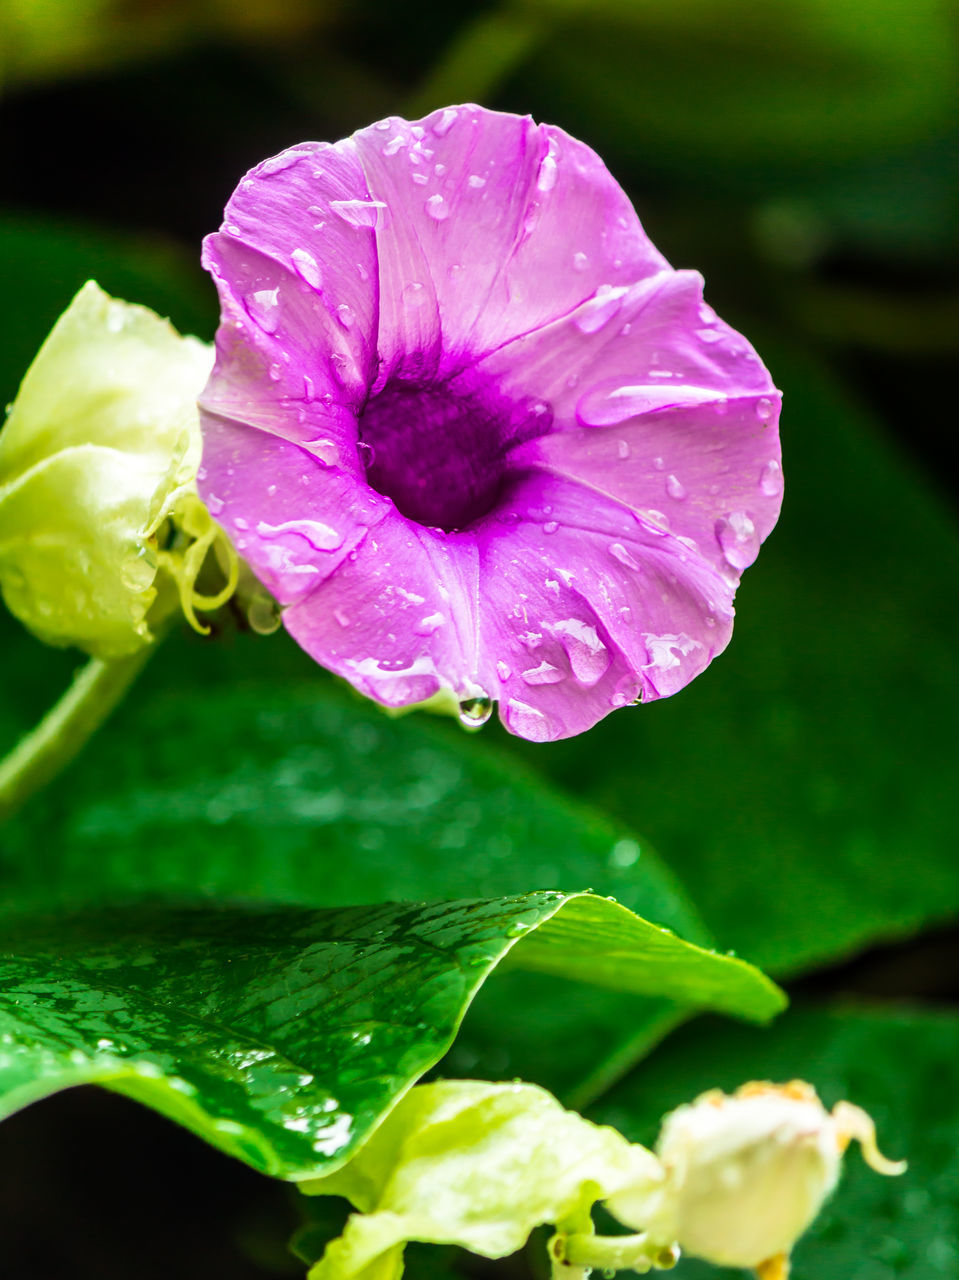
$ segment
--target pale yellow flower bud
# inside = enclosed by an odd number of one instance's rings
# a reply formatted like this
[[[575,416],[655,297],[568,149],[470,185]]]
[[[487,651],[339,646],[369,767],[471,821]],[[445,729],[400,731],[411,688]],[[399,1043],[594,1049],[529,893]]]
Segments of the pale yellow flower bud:
[[[830,1115],[810,1085],[796,1081],[786,1085],[751,1082],[730,1096],[715,1089],[666,1116],[656,1149],[666,1173],[662,1191],[655,1202],[622,1195],[611,1200],[610,1209],[629,1225],[643,1226],[659,1239],[676,1239],[683,1251],[718,1265],[756,1269],[763,1280],[781,1280],[788,1275],[788,1258],[794,1244],[815,1217],[839,1178],[842,1155],[851,1139],[860,1141],[865,1160],[880,1173],[900,1174],[906,1165],[887,1161],[877,1150],[873,1123],[866,1113],[849,1103],[839,1103]]]
[[[112,299],[91,282],[84,286],[58,321],[28,371],[0,436],[0,589],[9,608],[31,631],[50,644],[78,646],[96,657],[113,658],[132,653],[152,640],[150,627],[181,605],[192,622],[194,605],[210,607],[221,600],[196,596],[194,582],[217,529],[195,491],[201,444],[196,401],[212,367],[212,347],[183,336],[148,309]]]

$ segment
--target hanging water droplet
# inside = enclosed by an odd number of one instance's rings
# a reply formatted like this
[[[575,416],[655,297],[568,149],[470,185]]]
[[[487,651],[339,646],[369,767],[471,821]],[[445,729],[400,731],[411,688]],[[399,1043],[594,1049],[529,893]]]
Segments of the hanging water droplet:
[[[782,469],[778,460],[772,459],[764,466],[760,478],[760,489],[767,497],[778,497],[783,491],[783,482]]]
[[[458,720],[465,728],[477,728],[487,723],[492,714],[493,701],[486,693],[460,700]]]
[[[670,474],[667,478],[665,484],[666,491],[669,497],[678,501],[683,501],[687,496],[687,491],[685,487],[681,482],[674,474]]]
[[[321,270],[314,256],[308,251],[302,248],[293,249],[291,257],[296,272],[310,286],[318,290],[322,288],[322,275]]]

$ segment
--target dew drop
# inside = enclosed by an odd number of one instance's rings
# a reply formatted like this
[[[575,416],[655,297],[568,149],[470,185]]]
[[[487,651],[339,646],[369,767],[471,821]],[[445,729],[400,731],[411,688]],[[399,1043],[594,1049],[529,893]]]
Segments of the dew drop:
[[[501,681],[506,681],[511,676],[511,668],[504,662],[500,660],[496,664],[496,671]]]
[[[783,491],[783,484],[782,469],[779,461],[774,459],[767,462],[761,473],[759,486],[764,495],[771,497],[778,497]]]
[[[583,252],[578,252],[573,255],[573,269],[581,273],[587,269],[589,262],[588,256]]]
[[[537,178],[537,189],[542,193],[547,193],[555,187],[558,174],[558,167],[555,155],[551,149],[541,162]]]
[[[475,189],[481,189],[487,185],[487,178],[475,174],[471,174],[468,179],[468,187]]]
[[[265,332],[270,334],[275,333],[279,325],[278,289],[271,290],[260,290],[253,293],[245,299],[246,308],[252,318]]]
[[[525,670],[521,674],[522,680],[528,685],[533,686],[555,684],[564,680],[566,676],[562,670],[545,661],[536,667]]]
[[[319,290],[322,286],[322,275],[321,270],[314,256],[302,247],[293,250],[291,257],[295,270],[308,285]]]
[[[617,449],[618,457],[622,460],[627,459],[630,455],[630,450],[628,442],[626,440],[620,439],[617,443]]]
[[[774,409],[773,401],[767,398],[760,398],[756,404],[755,410],[757,418],[764,424],[769,422],[772,417]]]
[[[225,505],[223,500],[215,494],[210,493],[206,498],[206,505],[211,514],[215,517],[221,513]]]
[[[734,570],[742,570],[752,564],[758,554],[759,540],[754,523],[745,512],[734,512],[716,521],[715,534],[726,561]]]
[[[467,728],[477,728],[487,723],[493,712],[493,700],[487,695],[483,693],[460,701],[458,718],[461,725]]]
[[[669,497],[678,501],[683,501],[687,496],[687,491],[685,487],[679,479],[674,474],[670,474],[667,478],[665,484],[666,491]]]
[[[373,445],[364,440],[359,440],[357,446],[359,455],[364,467],[368,469],[373,466],[375,459],[375,450]]]
[[[422,306],[427,301],[427,295],[425,287],[422,283],[413,281],[404,286],[403,291],[403,297],[408,305],[416,307]]]
[[[394,156],[404,147],[406,140],[402,134],[397,134],[383,147],[383,154],[388,157]]]
[[[458,119],[458,112],[452,108],[446,108],[433,122],[431,127],[434,135],[441,138],[446,136]]]
[[[628,568],[635,570],[639,570],[640,566],[623,544],[615,542],[609,545],[609,550],[613,557]]]
[[[591,687],[606,673],[611,661],[609,651],[594,627],[579,619],[571,618],[554,624],[552,630],[559,638],[565,650],[575,677],[584,686]]]
[[[596,333],[614,317],[622,307],[623,298],[627,290],[624,286],[616,286],[605,284],[600,286],[592,297],[581,304],[574,316],[574,324],[584,334]]]
[[[307,519],[285,521],[274,526],[262,520],[257,523],[256,532],[262,538],[269,540],[278,538],[288,534],[301,537],[317,550],[324,551],[334,550],[342,546],[343,536],[333,528],[318,521]]]
[[[351,328],[354,322],[354,313],[347,303],[341,303],[336,308],[336,318],[339,324],[345,329]]]
[[[312,156],[310,151],[294,149],[289,149],[262,162],[257,169],[258,176],[269,176],[283,171],[290,167],[300,159]]]
[[[350,619],[346,613],[340,608],[338,607],[333,610],[333,617],[340,626],[345,629],[350,626]]]
[[[418,625],[414,628],[415,634],[424,638],[432,635],[441,628],[445,624],[446,620],[445,616],[439,611],[422,619]]]
[[[554,734],[549,718],[542,712],[518,700],[509,699],[506,709],[506,717],[509,728],[519,736],[531,741],[538,742],[549,741]]]
[[[428,198],[425,204],[425,208],[428,215],[436,221],[444,221],[449,215],[449,208],[443,196],[439,194],[435,194]]]
[[[721,341],[723,334],[720,330],[713,328],[704,328],[696,330],[696,335],[704,344],[711,345]]]
[[[332,200],[329,207],[342,219],[350,225],[360,229],[369,229],[377,226],[381,210],[387,207],[383,201],[344,200]]]
[[[412,180],[415,185],[423,186],[427,184],[429,180],[428,174],[418,171],[414,171],[411,175]]]
[[[559,527],[557,522],[554,520],[548,520],[543,525],[543,532],[548,535],[555,533]]]

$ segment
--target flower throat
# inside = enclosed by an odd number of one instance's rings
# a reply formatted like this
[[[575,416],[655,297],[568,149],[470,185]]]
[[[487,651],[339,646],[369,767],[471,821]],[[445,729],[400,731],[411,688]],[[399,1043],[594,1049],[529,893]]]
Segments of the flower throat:
[[[537,411],[507,399],[491,388],[462,390],[447,383],[420,384],[395,379],[368,402],[359,419],[359,437],[370,486],[393,501],[401,514],[420,524],[449,532],[468,528],[495,509],[511,477],[508,455],[510,448],[549,429],[552,417],[545,405]]]

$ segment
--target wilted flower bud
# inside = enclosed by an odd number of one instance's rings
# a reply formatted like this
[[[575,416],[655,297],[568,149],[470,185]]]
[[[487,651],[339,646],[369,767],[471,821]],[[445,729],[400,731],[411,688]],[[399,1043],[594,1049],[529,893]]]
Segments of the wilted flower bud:
[[[147,308],[112,299],[91,282],[84,286],[58,321],[28,371],[0,436],[0,587],[8,607],[34,633],[49,644],[76,645],[101,659],[128,655],[152,640],[150,628],[181,606],[194,624],[193,607],[216,607],[230,592],[207,598],[196,594],[193,583],[218,530],[195,490],[201,448],[196,401],[212,367],[213,349],[193,338],[183,337]]]
[[[763,1280],[780,1280],[788,1274],[788,1257],[798,1237],[808,1227],[839,1178],[842,1155],[852,1138],[860,1142],[864,1158],[873,1169],[884,1174],[901,1174],[906,1164],[887,1161],[876,1148],[874,1124],[864,1110],[842,1101],[829,1114],[812,1087],[800,1080],[787,1084],[749,1083],[730,1096],[715,1089],[666,1116],[657,1148],[666,1176],[654,1223],[648,1222],[649,1202],[632,1204],[627,1194],[609,1202],[613,1211],[629,1224],[637,1217],[660,1238],[676,1238],[683,1250],[715,1264],[756,1269]]]

